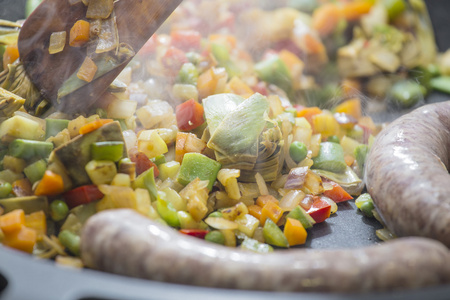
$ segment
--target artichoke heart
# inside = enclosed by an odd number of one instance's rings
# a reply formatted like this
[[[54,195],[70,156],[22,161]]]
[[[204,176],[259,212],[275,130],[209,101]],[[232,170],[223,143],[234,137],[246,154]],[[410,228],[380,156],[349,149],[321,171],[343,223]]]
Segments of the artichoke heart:
[[[19,110],[23,105],[25,103],[25,99],[6,90],[0,87],[0,117],[9,117],[13,115],[15,111]]]
[[[364,183],[358,176],[351,168],[347,166],[345,172],[340,174],[331,172],[326,170],[316,169],[312,170],[313,172],[322,177],[328,179],[337,183],[345,189],[350,195],[355,196],[360,195],[364,187]]]
[[[260,173],[266,180],[271,181],[275,179],[278,171],[280,151],[282,147],[282,135],[277,123],[270,120],[267,115],[269,108],[268,100],[260,94],[256,93],[247,99],[231,94],[220,94],[211,96],[203,100],[206,118],[210,135],[207,145],[209,148],[215,151],[216,160],[222,164],[224,168],[241,169],[241,175],[238,181],[247,182],[255,182],[255,174]]]

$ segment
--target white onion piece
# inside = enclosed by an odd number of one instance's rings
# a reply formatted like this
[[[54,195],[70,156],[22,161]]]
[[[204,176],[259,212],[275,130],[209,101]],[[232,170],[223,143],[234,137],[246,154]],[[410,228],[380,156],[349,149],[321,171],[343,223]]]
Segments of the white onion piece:
[[[136,146],[137,141],[137,137],[134,131],[132,130],[126,130],[122,132],[127,150],[129,152],[132,147]]]
[[[63,51],[65,46],[67,33],[66,31],[60,31],[58,32],[53,32],[50,37],[49,46],[48,50],[50,55],[51,54],[55,54]]]
[[[108,118],[117,119],[125,119],[129,118],[133,116],[136,110],[137,104],[137,102],[129,100],[125,100],[115,99],[114,100],[110,102],[107,108],[107,114]]]
[[[284,211],[290,211],[297,207],[305,197],[305,193],[300,190],[290,190],[280,201],[279,205],[283,210]]]
[[[216,229],[225,230],[233,230],[238,228],[238,224],[232,221],[217,217],[209,217],[204,220],[206,224]]]
[[[300,168],[295,168],[291,169],[287,178],[287,180],[284,186],[285,189],[298,189],[302,187],[306,179],[306,176],[308,172],[309,167],[298,167]]]
[[[320,196],[321,200],[325,201],[326,202],[331,205],[331,214],[333,214],[337,212],[338,208],[337,204],[331,199],[325,196]]]

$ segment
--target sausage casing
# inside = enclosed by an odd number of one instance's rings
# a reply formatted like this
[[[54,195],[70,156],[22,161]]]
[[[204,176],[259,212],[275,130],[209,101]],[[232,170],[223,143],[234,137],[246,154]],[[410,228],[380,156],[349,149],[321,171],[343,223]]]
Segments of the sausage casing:
[[[260,254],[233,248],[228,248],[178,233],[173,229],[154,222],[131,210],[122,209],[101,212],[91,217],[85,225],[82,233],[81,256],[87,266],[95,269],[130,276],[168,282],[211,287],[278,291],[327,292],[353,292],[387,291],[416,288],[450,283],[450,251],[439,242],[423,238],[407,238],[368,247],[349,250],[324,250],[302,249],[281,250],[268,254]]]

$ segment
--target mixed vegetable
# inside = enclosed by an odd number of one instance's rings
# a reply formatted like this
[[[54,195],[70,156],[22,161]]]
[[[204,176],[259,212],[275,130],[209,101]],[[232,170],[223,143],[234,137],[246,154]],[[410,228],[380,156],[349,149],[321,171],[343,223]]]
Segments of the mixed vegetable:
[[[259,252],[305,244],[311,227],[324,221],[338,210],[338,203],[358,197],[357,205],[366,215],[373,216],[373,204],[368,194],[362,194],[364,185],[362,181],[365,159],[373,139],[380,129],[362,110],[367,104],[361,91],[391,96],[392,102],[401,107],[413,107],[432,87],[437,88],[444,77],[437,77],[435,63],[436,49],[423,1],[384,0],[326,1],[230,1],[185,1],[162,28],[145,45],[103,96],[82,115],[57,110],[41,97],[24,72],[16,45],[20,24],[4,21],[0,24],[8,28],[0,34],[3,70],[0,74],[0,135],[1,169],[0,173],[1,239],[4,245],[43,257],[78,265],[81,261],[64,258],[68,255],[79,257],[80,233],[85,221],[95,213],[108,209],[129,208],[183,233],[215,243]],[[96,60],[88,57],[78,72],[66,82],[61,92],[68,93],[93,79],[102,68],[105,59],[90,52],[94,31],[103,28],[114,30],[114,23],[101,25],[97,18],[104,10],[113,15],[112,1],[90,0],[86,20],[78,20],[69,32],[58,32],[49,37],[49,53],[58,53],[66,47],[86,47]],[[100,52],[112,57],[118,53],[120,37],[115,36],[106,39],[95,33],[96,47],[105,46]],[[100,5],[93,15],[88,14],[94,5]],[[419,83],[415,76],[418,71],[424,78]],[[107,47],[110,38],[116,41]]]

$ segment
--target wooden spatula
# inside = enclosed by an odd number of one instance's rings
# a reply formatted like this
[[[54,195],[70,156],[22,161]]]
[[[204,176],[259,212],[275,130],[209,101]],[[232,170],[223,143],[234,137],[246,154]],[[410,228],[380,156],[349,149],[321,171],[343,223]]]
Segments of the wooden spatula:
[[[46,99],[51,101],[52,105],[59,110],[71,113],[84,111],[101,96],[112,82],[123,69],[131,58],[77,90],[58,100],[58,91],[64,82],[75,72],[80,68],[87,54],[86,47],[70,47],[67,39],[64,51],[54,54],[49,54],[48,48],[51,34],[55,32],[66,31],[68,36],[71,28],[77,20],[86,19],[86,6],[81,2],[71,5],[68,0],[44,0],[27,19],[20,32],[18,46],[21,60],[29,77]],[[129,44],[136,53],[174,10],[182,0],[119,0],[113,3],[120,43]]]

